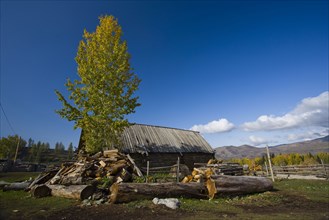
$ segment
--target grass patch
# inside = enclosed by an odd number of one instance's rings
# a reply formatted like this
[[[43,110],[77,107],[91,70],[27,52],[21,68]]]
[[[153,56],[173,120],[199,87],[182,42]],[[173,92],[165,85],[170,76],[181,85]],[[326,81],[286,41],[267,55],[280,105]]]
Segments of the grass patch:
[[[0,217],[9,216],[13,218],[30,219],[36,216],[43,216],[45,217],[57,211],[62,210],[77,204],[77,201],[62,198],[54,197],[36,198],[32,198],[29,193],[22,191],[8,191],[6,192],[0,191],[0,208],[1,212]]]
[[[8,172],[4,173],[0,173],[0,180],[8,182],[21,182],[25,180],[29,180],[30,178],[34,178],[38,176],[41,173],[39,172]]]
[[[285,192],[294,195],[301,195],[313,201],[318,202],[328,202],[329,200],[329,183],[328,181],[318,180],[282,180],[282,181],[274,183],[274,186],[277,190]]]

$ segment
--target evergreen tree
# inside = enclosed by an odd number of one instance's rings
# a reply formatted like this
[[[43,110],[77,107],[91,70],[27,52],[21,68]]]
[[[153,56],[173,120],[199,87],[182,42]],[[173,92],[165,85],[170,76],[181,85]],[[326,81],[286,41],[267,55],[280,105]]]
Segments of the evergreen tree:
[[[31,148],[33,146],[34,142],[34,140],[30,138],[28,140],[28,147]]]
[[[71,160],[73,157],[73,152],[74,154],[73,147],[72,141],[69,145],[68,150],[68,158],[66,159]]]
[[[60,155],[63,154],[64,150],[65,150],[65,146],[61,143],[63,142],[56,142],[55,147],[55,153],[56,155]]]
[[[36,145],[36,154],[34,162],[39,163],[41,159],[42,151],[41,145],[42,147],[42,145],[40,141],[38,141]]]

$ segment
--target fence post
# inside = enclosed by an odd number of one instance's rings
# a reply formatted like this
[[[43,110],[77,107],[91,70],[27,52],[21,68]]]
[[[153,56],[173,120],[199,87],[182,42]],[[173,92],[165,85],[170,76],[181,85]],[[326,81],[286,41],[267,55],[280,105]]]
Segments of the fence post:
[[[147,170],[146,179],[146,183],[148,183],[149,169],[149,161],[147,161]]]
[[[264,160],[265,164],[266,172],[266,176],[269,176],[268,168],[266,160],[265,162]]]
[[[270,155],[268,147],[268,145],[266,145],[267,154],[269,165],[270,170],[273,183],[274,182],[275,182],[274,178],[273,171],[271,163]]]
[[[321,158],[321,163],[323,167],[326,177],[327,180],[329,177],[324,163],[322,159]]]
[[[14,159],[14,166],[16,163],[17,156],[18,154],[18,150],[21,138],[22,137],[19,137],[16,149]]]
[[[180,157],[178,157],[177,164],[177,171],[176,169],[177,173],[176,171],[177,184],[179,181],[179,175],[180,161]]]

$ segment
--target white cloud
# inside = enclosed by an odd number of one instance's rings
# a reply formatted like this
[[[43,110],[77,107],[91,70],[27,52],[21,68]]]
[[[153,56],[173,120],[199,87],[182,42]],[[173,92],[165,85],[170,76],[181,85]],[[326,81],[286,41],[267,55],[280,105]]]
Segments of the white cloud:
[[[249,142],[252,142],[250,143],[256,146],[264,144],[267,144],[271,142],[271,141],[265,139],[261,137],[259,137],[252,135],[253,136],[249,136]]]
[[[323,137],[328,135],[329,134],[329,130],[327,129],[320,131],[310,131],[302,133],[294,134],[288,134],[287,136],[287,140],[290,141],[305,141],[314,139]]]
[[[195,125],[190,128],[190,130],[197,131],[198,131],[201,133],[217,133],[226,132],[230,131],[235,127],[233,123],[230,122],[226,119],[218,119],[220,120],[215,120],[208,123],[204,125]]]
[[[282,116],[267,115],[263,115],[259,117],[256,121],[251,122],[247,122],[242,125],[242,128],[247,131],[264,131],[286,129],[292,128],[307,127],[316,126],[325,127],[329,127],[329,92],[327,91],[316,97],[305,98],[296,106],[294,110]]]

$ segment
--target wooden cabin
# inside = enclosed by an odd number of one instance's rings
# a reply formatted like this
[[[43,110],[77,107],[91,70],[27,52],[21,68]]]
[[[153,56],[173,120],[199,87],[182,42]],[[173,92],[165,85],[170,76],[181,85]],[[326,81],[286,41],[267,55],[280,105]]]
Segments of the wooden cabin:
[[[174,128],[140,124],[133,124],[126,128],[123,133],[123,147],[119,150],[123,153],[132,155],[131,156],[139,167],[146,167],[147,161],[149,161],[151,167],[171,166],[177,163],[178,157],[180,158],[180,163],[188,166],[190,170],[194,168],[194,163],[206,163],[210,159],[214,158],[214,150],[200,134],[199,132]],[[81,137],[80,139],[80,145],[81,143]]]

